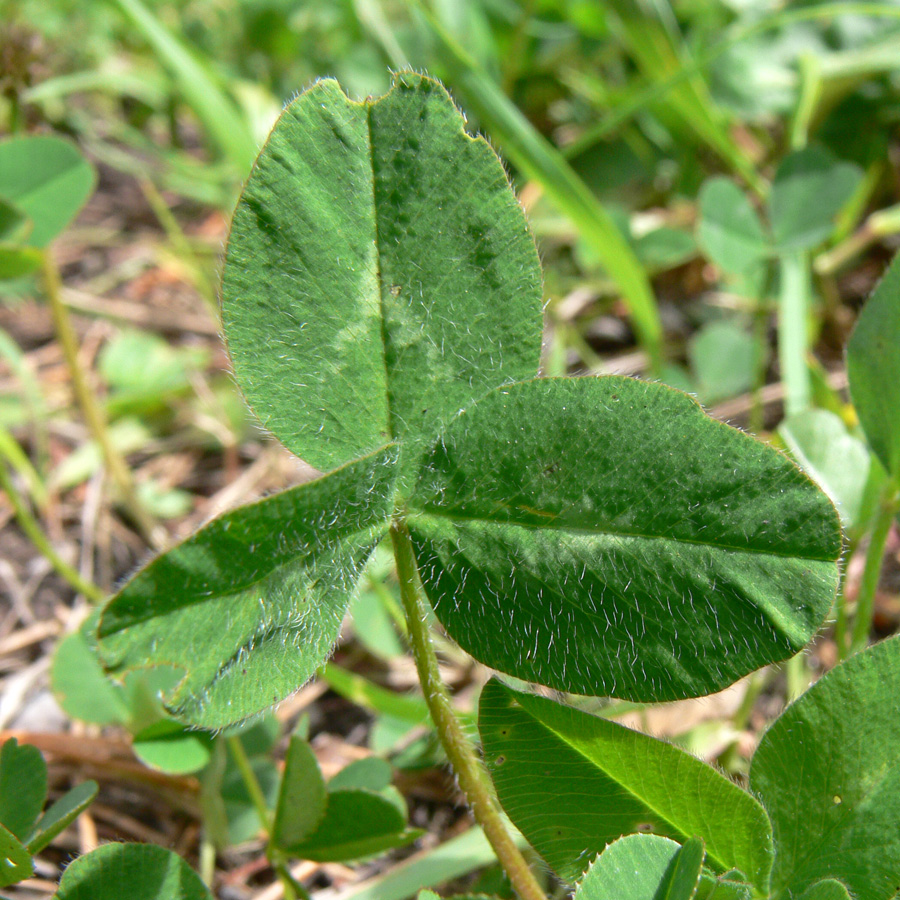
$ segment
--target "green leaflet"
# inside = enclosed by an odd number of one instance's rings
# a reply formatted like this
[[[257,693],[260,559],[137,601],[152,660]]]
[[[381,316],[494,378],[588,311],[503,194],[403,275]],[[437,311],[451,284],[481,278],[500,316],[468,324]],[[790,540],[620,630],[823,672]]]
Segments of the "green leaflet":
[[[285,767],[280,786],[272,833],[272,841],[276,846],[287,847],[305,840],[314,832],[324,816],[327,802],[325,784],[315,756],[308,742],[299,736],[292,736],[285,760]]]
[[[32,221],[33,227],[26,241],[30,247],[43,248],[69,224],[93,191],[96,181],[96,174],[93,168],[74,145],[58,137],[41,135],[12,138],[0,143],[0,197],[12,203]]]
[[[769,242],[758,214],[743,191],[730,178],[716,177],[708,180],[703,184],[698,198],[700,220],[698,228],[698,242],[709,259],[726,272],[737,275],[742,275],[764,260],[769,252]]]
[[[862,171],[854,164],[840,161],[826,148],[811,146],[787,155],[778,167],[769,198],[769,215],[777,252],[782,254],[793,251],[811,249],[826,239],[834,229],[834,221],[843,206],[850,198],[862,177]]]
[[[98,792],[98,784],[90,780],[81,783],[71,789],[46,810],[27,837],[26,848],[29,853],[37,854],[48,845],[91,804]]]
[[[682,847],[669,839],[654,835],[632,834],[609,845],[590,867],[575,893],[574,900],[678,900],[692,900],[700,880],[703,857],[703,843],[696,839],[691,839]]]
[[[315,831],[305,840],[284,847],[291,855],[316,861],[347,861],[374,855],[412,842],[422,834],[421,830],[407,829],[405,816],[391,800],[367,790],[353,789],[339,789],[328,793],[324,816]]]
[[[712,693],[764,664],[789,657],[809,641],[830,607],[839,577],[835,561],[842,546],[837,515],[827,498],[784,455],[706,416],[692,398],[663,386],[618,377],[536,380],[498,389],[458,416],[435,445],[410,504],[409,526],[423,582],[438,616],[456,642],[481,662],[517,677],[567,691],[642,701],[658,701]]]
[[[0,823],[20,840],[26,841],[27,836],[40,816],[48,793],[47,768],[39,749],[29,744],[19,745],[15,737],[4,742],[0,751]]]
[[[749,785],[767,809],[774,829],[776,855],[772,878],[772,900],[799,896],[819,879],[840,879],[859,900],[891,900],[900,884],[900,768],[897,764],[897,749],[900,744],[900,720],[895,711],[900,690],[900,637],[893,637],[851,657],[826,675],[786,710],[765,733],[752,760]]]
[[[176,853],[156,845],[109,843],[73,861],[64,872],[53,900],[120,900],[127,885],[127,900],[214,900],[199,877]]]
[[[186,722],[206,727],[221,727],[261,711],[300,687],[327,658],[359,575],[374,546],[384,534],[392,507],[397,447],[390,446],[319,479],[225,514],[136,574],[104,608],[98,631],[100,655],[107,669],[118,676],[136,668],[163,667],[172,672],[172,689],[163,697],[169,710]]]
[[[847,365],[851,395],[865,434],[874,452],[891,476],[900,479],[900,354],[900,259],[896,257],[862,311],[847,347]]]
[[[33,874],[34,869],[31,857],[16,836],[9,831],[6,827],[0,824],[0,887],[11,885],[28,878]]]
[[[825,409],[808,409],[784,419],[778,430],[780,435],[798,463],[817,482],[833,501],[847,526],[864,526],[863,514],[870,471],[870,454],[863,441],[851,434],[838,415]]]
[[[617,724],[534,695],[515,692],[495,680],[488,683],[481,694],[479,724],[486,761],[500,799],[512,821],[558,874],[570,881],[578,878],[593,858],[609,842],[642,828],[686,839],[698,834],[705,842],[710,863],[722,870],[738,868],[756,885],[765,886],[772,860],[771,829],[764,810],[751,796],[709,766],[677,747]]]
[[[816,883],[804,892],[800,900],[853,900],[846,888],[841,882],[833,879],[827,879]]]
[[[385,97],[359,104],[348,99],[334,81],[321,81],[286,109],[261,153],[234,216],[223,283],[223,319],[237,379],[262,422],[292,451],[324,471],[395,439],[414,445],[432,439],[443,423],[478,396],[503,383],[535,375],[541,347],[541,274],[535,246],[499,160],[484,140],[467,135],[462,117],[437,81],[403,72]]]

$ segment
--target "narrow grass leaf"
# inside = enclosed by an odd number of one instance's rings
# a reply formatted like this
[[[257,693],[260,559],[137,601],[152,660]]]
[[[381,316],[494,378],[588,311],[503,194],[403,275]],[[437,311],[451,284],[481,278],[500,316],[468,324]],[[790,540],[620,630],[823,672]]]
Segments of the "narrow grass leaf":
[[[496,390],[458,416],[433,449],[411,502],[409,525],[423,581],[438,617],[455,641],[479,661],[516,677],[572,692],[652,702],[713,693],[762,665],[792,656],[810,640],[830,608],[837,585],[841,536],[837,514],[825,495],[782,454],[707,416],[692,398],[664,386],[611,376],[599,378],[534,380]]]
[[[496,862],[496,857],[480,828],[473,827],[463,833],[437,846],[423,851],[393,866],[385,872],[342,894],[342,900],[405,900],[416,895],[420,889],[440,885]],[[525,840],[516,834],[514,839],[520,848],[525,846]]]
[[[172,851],[153,844],[132,844],[110,843],[72,861],[64,871],[54,900],[119,900],[126,885],[128,900],[213,900],[212,896],[199,877],[182,858]]]
[[[722,177],[708,179],[702,186],[698,200],[699,211],[698,242],[708,258],[726,272],[739,275],[747,272],[764,259],[769,251],[769,244],[762,222],[746,194],[730,179]]]
[[[851,396],[865,434],[874,452],[889,473],[895,478],[900,478],[900,256],[894,260],[861,312],[847,348],[847,366]]]
[[[711,864],[721,871],[738,868],[757,886],[765,885],[772,858],[771,830],[764,810],[752,797],[707,764],[679,748],[623,726],[534,695],[516,692],[493,680],[482,691],[479,720],[486,761],[504,810],[559,876],[575,881],[606,844],[630,832],[649,830],[685,840],[695,835],[704,839]]]
[[[148,43],[164,67],[170,73],[182,96],[205,128],[210,141],[232,165],[237,175],[242,178],[249,170],[258,151],[249,122],[240,114],[237,106],[221,89],[204,66],[193,56],[184,43],[166,29],[141,0],[111,0]]]
[[[317,760],[308,742],[299,736],[292,736],[286,756],[275,815],[272,839],[275,845],[284,848],[301,843],[313,834],[325,816],[327,801],[325,785]]]
[[[223,284],[223,320],[238,381],[261,420],[292,451],[320,469],[329,469],[393,439],[415,444],[433,437],[447,419],[491,387],[536,373],[541,349],[541,272],[535,246],[498,158],[483,139],[471,137],[446,91],[431,79],[405,72],[395,77],[393,89],[381,99],[357,103],[348,99],[333,80],[320,82],[287,107],[265,146],[235,213]]]
[[[900,718],[896,714],[896,699],[900,692],[900,637],[891,638],[857,654],[833,669],[787,709],[764,734],[751,763],[750,785],[769,813],[774,829],[776,855],[771,884],[772,896],[799,896],[820,879],[837,879],[845,884],[853,896],[870,900],[891,900],[897,891],[900,868],[900,772],[895,755],[900,744]]]
[[[772,186],[769,202],[770,220],[777,252],[784,253],[811,249],[826,240],[834,229],[836,217],[845,203],[851,198],[862,177],[862,171],[854,164],[840,161],[823,147],[811,146],[786,156],[779,166]]]
[[[391,509],[397,448],[390,446],[314,481],[226,514],[138,572],[104,608],[98,631],[100,656],[108,670],[119,677],[135,669],[161,667],[171,672],[177,685],[163,697],[171,712],[191,725],[222,727],[262,711],[301,686],[327,658],[353,591],[371,551],[383,535]]]
[[[29,744],[19,745],[15,738],[10,738],[4,742],[0,751],[0,823],[14,835],[23,840],[40,816],[48,795],[47,768],[39,749]]]
[[[0,197],[12,203],[33,222],[33,227],[28,237],[29,247],[42,248],[67,227],[94,190],[96,179],[96,172],[75,145],[66,140],[50,135],[16,137],[0,142]]]
[[[693,900],[700,879],[703,857],[703,843],[693,838],[683,847],[671,840],[654,835],[633,834],[621,838],[608,846],[590,867],[575,892],[573,900]]]

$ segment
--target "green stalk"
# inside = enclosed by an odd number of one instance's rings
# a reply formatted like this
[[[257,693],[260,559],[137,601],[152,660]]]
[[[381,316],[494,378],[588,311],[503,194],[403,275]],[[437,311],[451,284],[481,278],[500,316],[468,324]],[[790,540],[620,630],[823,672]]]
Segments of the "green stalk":
[[[135,490],[131,473],[124,459],[110,440],[105,418],[91,391],[78,357],[78,344],[68,311],[62,299],[60,275],[48,251],[43,256],[43,275],[56,333],[66,361],[76,398],[89,429],[101,452],[126,508],[145,539],[152,546],[158,549],[164,543],[164,534],[140,502]]]
[[[783,256],[780,260],[780,291],[779,360],[782,380],[785,386],[785,411],[788,416],[804,411],[810,406],[811,386],[807,362],[807,325],[810,289],[808,260],[806,252],[800,251]]]
[[[230,753],[238,769],[254,809],[267,836],[272,836],[273,822],[265,797],[239,736],[233,735],[225,739]],[[295,880],[288,870],[286,862],[275,850],[270,842],[265,853],[283,885],[285,900],[297,900],[298,896],[306,900],[310,900],[305,891]]]
[[[252,804],[266,833],[270,834],[272,830],[272,822],[265,797],[242,744],[238,736],[233,735],[226,738],[226,743],[234,761],[238,768]]]
[[[895,481],[889,481],[884,488],[868,546],[866,552],[850,646],[850,654],[865,648],[871,631],[874,613],[874,600],[881,572],[887,540],[895,515],[898,510],[898,489]]]
[[[544,893],[505,825],[489,777],[455,713],[448,690],[441,677],[427,622],[424,595],[409,533],[404,523],[394,522],[391,533],[403,603],[409,630],[409,638],[423,692],[442,744],[476,820],[483,830],[510,882],[522,900],[546,900]]]
[[[20,526],[26,535],[36,547],[47,559],[59,575],[65,579],[77,592],[82,594],[92,602],[99,603],[106,597],[105,593],[96,585],[84,579],[77,570],[64,561],[55,550],[39,524],[29,511],[23,498],[16,488],[7,470],[6,465],[0,462],[0,487],[6,492]]]

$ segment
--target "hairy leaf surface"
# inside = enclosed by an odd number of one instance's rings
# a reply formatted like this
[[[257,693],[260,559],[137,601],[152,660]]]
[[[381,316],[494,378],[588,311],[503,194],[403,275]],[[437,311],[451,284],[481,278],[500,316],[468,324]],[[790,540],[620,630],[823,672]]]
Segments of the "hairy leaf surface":
[[[575,881],[608,842],[642,829],[686,839],[696,835],[703,839],[710,862],[722,871],[737,867],[756,885],[765,885],[772,862],[771,828],[760,804],[719,772],[679,748],[623,726],[534,695],[515,692],[495,680],[488,683],[481,695],[479,722],[486,760],[503,807],[513,822],[559,875]]]
[[[415,443],[432,437],[446,419],[494,386],[535,374],[541,347],[541,274],[535,246],[498,158],[484,140],[467,135],[462,117],[442,87],[432,79],[407,73],[395,76],[393,89],[381,99],[359,103],[349,100],[334,81],[321,81],[286,108],[255,166],[234,216],[224,278],[223,321],[238,381],[261,420],[290,450],[320,469],[329,469],[395,439]]]
[[[838,580],[839,522],[831,502],[784,455],[705,415],[693,399],[669,388],[618,377],[574,379],[541,379],[498,389],[457,417],[433,449],[412,501],[409,525],[424,585],[442,623],[461,646],[479,661],[514,676],[566,691],[657,702],[715,692],[762,665],[791,656],[809,641],[831,606]]]
[[[129,900],[213,900],[212,896],[199,877],[182,858],[172,851],[153,844],[134,844],[108,843],[74,860],[64,871],[55,900],[121,900],[125,888]]]
[[[390,446],[319,479],[228,513],[144,568],[113,598],[103,612],[98,630],[100,654],[113,675],[144,667],[171,667],[174,685],[164,699],[168,708],[183,720],[200,726],[220,727],[255,714],[300,687],[328,657],[356,582],[371,552],[384,533],[391,508],[397,449]]]
[[[894,637],[855,655],[831,671],[787,709],[765,733],[751,763],[750,784],[771,817],[775,836],[776,856],[772,879],[772,897],[799,896],[819,879],[840,879],[859,900],[890,900],[900,885],[900,768],[897,764],[897,749],[900,745],[900,719],[896,711],[900,687],[900,637]]]

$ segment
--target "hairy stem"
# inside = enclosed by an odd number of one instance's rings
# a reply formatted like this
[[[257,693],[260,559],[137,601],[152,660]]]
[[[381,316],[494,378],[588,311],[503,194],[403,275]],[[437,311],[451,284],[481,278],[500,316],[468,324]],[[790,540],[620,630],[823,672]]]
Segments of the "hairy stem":
[[[391,532],[403,603],[408,625],[409,638],[423,692],[439,737],[476,820],[482,828],[512,886],[523,900],[546,900],[544,893],[505,825],[489,777],[454,711],[448,690],[441,677],[427,622],[424,596],[409,534],[404,523],[394,523]]]
[[[90,389],[83,369],[78,358],[78,344],[67,309],[62,299],[60,275],[48,251],[43,254],[43,276],[57,337],[61,345],[70,375],[75,395],[89,429],[101,452],[123,502],[134,522],[150,545],[157,549],[162,545],[164,535],[138,499],[130,471],[124,459],[110,440],[105,418]]]
[[[63,578],[79,593],[83,594],[89,600],[96,603],[104,600],[105,594],[100,587],[83,578],[77,570],[62,559],[55,550],[38,522],[31,513],[8,472],[5,463],[0,462],[0,487],[6,493],[20,526],[25,534],[59,574]]]
[[[874,612],[874,599],[881,571],[887,540],[897,507],[897,486],[890,481],[883,492],[866,552],[863,573],[858,596],[856,612],[850,647],[851,653],[865,648],[871,631]]]

